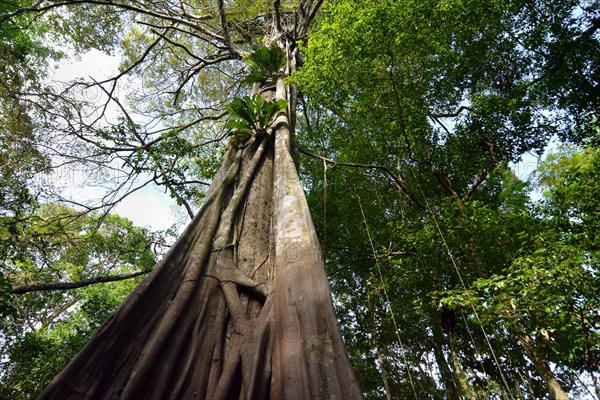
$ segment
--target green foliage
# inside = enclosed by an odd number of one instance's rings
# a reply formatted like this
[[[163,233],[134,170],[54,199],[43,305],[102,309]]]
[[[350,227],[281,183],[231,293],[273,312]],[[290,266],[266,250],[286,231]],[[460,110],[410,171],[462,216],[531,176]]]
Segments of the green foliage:
[[[536,49],[556,46],[550,38],[561,23],[570,28],[562,30],[561,44],[586,47],[577,57],[581,70],[568,72],[574,80],[593,81],[599,67],[598,37],[578,37],[576,25],[592,19],[595,11],[589,9],[577,19],[576,2],[544,1],[530,8],[507,2],[472,1],[422,2],[336,1],[325,8],[318,34],[313,35],[306,50],[306,62],[296,78],[301,87],[321,104],[337,111],[352,109],[355,119],[368,121],[379,118],[397,138],[408,137],[416,159],[433,158],[441,170],[451,170],[455,164],[444,149],[449,148],[473,169],[451,172],[456,175],[469,176],[481,166],[481,160],[473,159],[472,154],[487,142],[496,145],[496,153],[517,161],[524,152],[540,150],[556,132],[566,137],[577,138],[573,131],[580,126],[573,121],[586,121],[597,99],[592,88],[585,84],[586,96],[595,98],[586,103],[569,96],[569,105],[556,99],[564,97],[554,85],[564,77],[549,72],[553,63],[553,56],[546,57]],[[561,118],[567,112],[573,119]],[[428,146],[428,152],[421,148],[421,144]]]
[[[15,295],[7,294],[15,286],[43,282],[57,282],[74,281],[97,276],[125,273],[140,270],[149,270],[156,264],[157,258],[153,246],[162,242],[161,236],[135,226],[130,221],[115,215],[82,215],[75,210],[58,204],[46,204],[39,209],[34,217],[21,222],[17,231],[3,241],[0,250],[7,256],[0,265],[2,284],[0,331],[3,341],[1,350],[5,357],[0,365],[0,398],[33,399],[52,378],[83,346],[102,322],[110,315],[135,286],[141,278],[99,284],[74,290],[37,292]]]
[[[70,360],[81,348],[91,336],[92,331],[86,331],[76,326],[70,326],[68,332],[62,337],[54,337],[38,332],[27,332],[21,337],[17,338],[5,354],[9,360],[5,364],[3,368],[4,375],[1,381],[0,390],[0,397],[10,399],[35,399],[47,384]]]
[[[545,206],[545,212],[551,216],[558,229],[570,233],[570,242],[598,251],[600,247],[600,193],[598,189],[598,182],[600,178],[600,153],[595,146],[584,147],[562,146],[556,153],[551,153],[541,167],[539,173],[539,181],[546,197]]]
[[[48,36],[62,45],[69,43],[77,53],[82,53],[92,49],[96,49],[108,54],[112,53],[123,38],[124,27],[127,22],[127,14],[115,11],[109,6],[87,4],[83,3],[75,7],[62,8],[59,12],[49,13],[47,18],[49,27]]]
[[[285,63],[285,58],[283,50],[278,46],[276,42],[272,42],[270,46],[259,46],[255,50],[243,59],[251,70],[245,80],[246,82],[251,83],[262,82],[271,77],[277,74],[280,69],[284,67]]]
[[[10,86],[17,87],[28,83],[32,83],[45,75],[48,61],[54,59],[60,59],[64,54],[51,48],[44,39],[44,35],[49,32],[49,26],[42,20],[20,15],[9,19],[0,20],[0,54],[2,58],[2,65],[0,69],[0,75],[4,82],[0,86],[0,90],[5,90]],[[0,4],[0,14],[8,14],[28,5],[28,1],[16,0]]]
[[[564,381],[572,381],[575,371],[595,372],[599,357],[600,337],[596,328],[599,322],[597,312],[600,302],[600,257],[597,232],[599,222],[597,181],[600,168],[597,149],[567,146],[548,156],[540,168],[539,177],[541,185],[546,189],[542,203],[536,208],[531,208],[529,219],[535,223],[522,226],[526,229],[514,231],[519,248],[510,260],[510,264],[488,276],[473,280],[468,289],[460,287],[437,294],[441,304],[456,309],[476,309],[486,325],[494,325],[499,322],[511,331],[523,332],[535,340],[537,352],[546,360],[562,367]]]
[[[10,293],[12,289],[12,285],[10,281],[4,277],[4,273],[0,270],[0,318],[1,318],[8,314],[15,311],[14,307],[14,303],[12,301]]]
[[[4,238],[5,231],[16,228],[3,217],[16,217],[34,207],[36,194],[29,184],[34,175],[45,170],[49,161],[40,151],[36,142],[36,130],[38,126],[32,116],[31,102],[25,100],[22,93],[39,89],[49,61],[59,59],[61,54],[47,46],[43,37],[47,30],[47,26],[43,21],[22,15],[0,21],[0,105],[0,238]],[[0,14],[9,13],[27,5],[26,1],[12,1],[0,3]],[[0,259],[4,255],[0,251]]]
[[[522,328],[533,338],[540,357],[557,365],[556,374],[566,390],[576,387],[581,368],[597,371],[595,354],[586,359],[585,340],[597,347],[597,319],[592,312],[598,304],[596,263],[598,177],[590,166],[574,168],[581,160],[559,163],[544,180],[562,182],[547,189],[542,204],[533,204],[529,197],[530,185],[518,179],[508,167],[510,161],[518,161],[526,152],[541,153],[549,140],[557,136],[584,144],[594,137],[593,123],[599,96],[593,86],[600,68],[597,10],[574,1],[507,2],[463,1],[330,1],[304,51],[304,65],[293,78],[305,96],[299,145],[338,161],[383,166],[406,185],[399,189],[381,169],[348,170],[330,163],[325,172],[322,161],[303,159],[303,175],[317,231],[327,236],[326,251],[334,292],[341,295],[340,315],[349,315],[341,324],[352,327],[343,330],[364,389],[370,398],[381,398],[381,379],[372,356],[376,348],[383,349],[393,398],[417,391],[417,398],[442,398],[454,380],[448,345],[447,326],[442,326],[442,313],[453,314],[453,340],[459,362],[481,398],[511,397],[542,398],[547,395],[542,378],[533,374],[531,360],[513,336]],[[434,359],[433,383],[421,369],[425,355]],[[542,337],[553,329],[551,341]],[[574,95],[580,89],[586,102]],[[411,371],[414,387],[406,376]],[[393,313],[398,327],[390,322]],[[367,310],[368,295],[373,306]]]

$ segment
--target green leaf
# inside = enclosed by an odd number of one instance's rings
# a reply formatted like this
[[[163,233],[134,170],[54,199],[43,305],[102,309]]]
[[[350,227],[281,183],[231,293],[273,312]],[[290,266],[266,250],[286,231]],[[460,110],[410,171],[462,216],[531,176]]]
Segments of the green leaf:
[[[262,127],[268,126],[271,121],[275,116],[281,112],[286,110],[288,102],[284,100],[276,100],[278,101],[264,103],[264,108],[260,123]]]
[[[232,117],[226,125],[226,128],[246,133],[255,133],[256,130],[265,130],[269,125],[274,117],[280,112],[286,110],[288,102],[284,100],[279,100],[272,102],[265,101],[260,95],[254,95],[252,98],[247,96],[242,98],[235,98],[226,108]]]
[[[230,119],[225,126],[226,129],[235,130],[249,133],[253,133],[253,128],[249,127],[247,123],[241,122],[238,120]]]
[[[244,58],[250,70],[250,72],[245,81],[249,83],[261,82],[276,74],[285,64],[285,59],[283,51],[275,42],[272,42],[270,46],[261,46],[257,48],[248,56]]]

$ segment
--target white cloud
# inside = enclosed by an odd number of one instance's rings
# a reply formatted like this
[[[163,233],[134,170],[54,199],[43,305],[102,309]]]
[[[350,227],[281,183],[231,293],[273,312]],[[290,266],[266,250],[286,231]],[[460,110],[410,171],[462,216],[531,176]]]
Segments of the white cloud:
[[[144,227],[147,226],[155,230],[169,228],[175,221],[175,217],[173,214],[172,209],[175,202],[165,194],[155,189],[149,188],[145,188],[128,196],[115,207],[112,212],[129,219],[136,225]]]
[[[91,75],[97,80],[105,79],[111,76],[116,72],[119,61],[118,57],[109,55],[94,49],[84,54],[77,58],[73,57],[68,58],[62,61],[52,75],[52,80],[61,81],[65,82],[82,78],[87,80]]]

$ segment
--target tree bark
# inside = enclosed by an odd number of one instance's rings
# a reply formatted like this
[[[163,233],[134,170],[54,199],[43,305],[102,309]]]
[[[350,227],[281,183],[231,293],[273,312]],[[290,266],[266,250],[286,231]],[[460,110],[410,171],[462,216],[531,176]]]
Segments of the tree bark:
[[[289,101],[289,110],[280,114],[266,134],[257,134],[242,148],[230,149],[208,192],[205,203],[192,222],[153,272],[138,286],[72,362],[55,378],[39,397],[44,400],[107,399],[358,399],[362,397],[340,335],[318,241],[294,161],[293,127],[294,101],[291,90],[280,76],[256,87],[266,99],[284,99]]]
[[[454,375],[460,386],[465,397],[471,400],[477,400],[476,394],[473,388],[468,380],[466,375],[463,369],[454,344],[454,339],[451,333],[448,338],[448,341],[450,349],[450,353],[454,370]]]

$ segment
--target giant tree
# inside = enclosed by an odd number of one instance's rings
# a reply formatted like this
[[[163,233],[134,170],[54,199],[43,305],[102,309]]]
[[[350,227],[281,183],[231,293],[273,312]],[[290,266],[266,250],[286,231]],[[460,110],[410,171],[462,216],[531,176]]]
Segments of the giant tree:
[[[104,162],[115,155],[135,172],[152,169],[153,178],[165,185],[192,214],[188,193],[181,190],[181,165],[192,162],[185,149],[205,151],[201,142],[211,143],[209,121],[231,118],[226,127],[231,138],[221,166],[204,195],[204,202],[191,223],[154,271],[139,285],[71,363],[42,393],[40,399],[91,398],[361,398],[338,328],[318,242],[297,171],[294,138],[296,90],[285,81],[299,65],[298,42],[307,38],[308,28],[321,6],[322,1],[280,2],[218,1],[187,2],[42,1],[3,16],[4,20],[25,13],[44,13],[52,22],[70,17],[76,36],[117,26],[132,28],[121,42],[127,60],[117,78],[96,84],[109,98],[104,107],[92,114],[62,93],[50,92],[31,100],[48,116],[48,133],[60,129],[72,136],[66,147],[77,141],[77,146],[66,158]],[[138,105],[155,107],[162,121],[156,123],[148,113],[140,120],[113,91],[124,75],[138,72],[146,89],[161,91],[154,99],[143,93]],[[100,125],[110,112],[109,105],[121,115],[113,128]],[[102,35],[90,45],[110,43],[111,39]],[[240,69],[249,70],[240,85]]]
[[[292,131],[298,125],[304,154],[319,162],[307,162],[303,176],[339,300],[343,330],[358,368],[360,384],[370,398],[399,396],[419,398],[542,397],[548,386],[557,398],[565,392],[536,360],[549,355],[534,337],[535,317],[506,308],[509,313],[486,319],[486,300],[476,305],[472,289],[521,267],[517,255],[529,252],[526,237],[535,237],[543,225],[523,186],[507,166],[527,152],[539,152],[553,135],[576,141],[585,138],[597,107],[599,9],[592,3],[572,1],[331,1],[320,16],[321,1],[280,2],[218,1],[168,2],[40,1],[10,15],[43,15],[63,36],[75,38],[76,48],[119,48],[125,60],[114,79],[72,83],[56,90],[25,97],[41,114],[46,149],[52,149],[55,160],[117,171],[120,179],[104,206],[151,181],[163,186],[193,215],[198,197],[205,201],[192,224],[157,270],[125,303],[47,393],[79,383],[86,391],[123,391],[123,396],[158,395],[157,384],[176,398],[204,379],[199,397],[238,396],[242,389],[261,398],[261,387],[278,398],[280,382],[288,367],[279,357],[293,355],[310,370],[304,382],[315,387],[314,377],[332,377],[337,364],[315,354],[341,354],[316,240],[298,181]],[[76,90],[95,90],[106,102],[86,105],[69,95]],[[109,347],[123,355],[119,366],[101,358],[96,349]],[[300,327],[316,327],[314,306],[327,303],[321,330],[307,332]],[[317,396],[290,384],[285,387],[299,397]],[[229,135],[229,147],[219,170],[217,160]],[[306,304],[314,289],[325,302]],[[296,97],[303,115],[296,122]],[[91,367],[97,367],[99,379],[90,378]],[[346,356],[337,359],[347,372]],[[300,96],[288,82],[299,83]],[[205,189],[214,171],[211,190]]]

